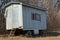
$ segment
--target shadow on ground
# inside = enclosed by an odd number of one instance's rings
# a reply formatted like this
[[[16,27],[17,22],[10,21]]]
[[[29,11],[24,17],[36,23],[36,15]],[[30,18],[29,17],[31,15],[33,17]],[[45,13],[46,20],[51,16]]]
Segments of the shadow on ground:
[[[53,37],[60,36],[60,33],[56,32],[47,32],[41,35],[36,35],[32,37]]]
[[[56,32],[47,32],[45,33],[40,35],[28,36],[26,37],[34,37],[32,38],[41,37],[55,37],[60,36],[60,33]]]
[[[34,37],[32,38],[39,37],[53,37],[60,36],[60,33],[56,32],[46,32],[40,35],[36,35],[30,36],[25,36],[24,34],[17,32],[17,34],[13,37],[22,35],[22,37]],[[4,33],[4,38],[6,36]],[[1,35],[3,35],[2,33]],[[8,33],[8,35],[9,35],[9,34]]]
[[[39,35],[27,36],[28,37],[53,37],[60,36],[60,33],[56,32],[47,32]],[[20,34],[18,35],[23,35],[24,38],[25,35],[24,34]]]
[[[56,32],[48,32],[47,31],[46,36],[60,36],[60,33]]]

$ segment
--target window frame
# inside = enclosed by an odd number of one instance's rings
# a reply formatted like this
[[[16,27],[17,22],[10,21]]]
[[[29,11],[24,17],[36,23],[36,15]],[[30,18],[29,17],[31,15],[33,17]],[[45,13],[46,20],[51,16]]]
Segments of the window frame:
[[[32,13],[32,17],[31,15],[32,19],[32,20],[41,21],[41,14],[36,13]],[[38,17],[40,18],[37,18]]]

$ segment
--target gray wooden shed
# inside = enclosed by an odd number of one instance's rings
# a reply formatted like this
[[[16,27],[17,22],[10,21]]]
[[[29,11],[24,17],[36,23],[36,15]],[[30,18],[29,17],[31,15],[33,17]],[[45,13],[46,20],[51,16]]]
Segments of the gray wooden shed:
[[[5,8],[5,12],[4,16],[6,19],[6,30],[10,30],[11,29],[16,28],[24,30],[34,30],[34,33],[37,34],[38,34],[39,30],[46,30],[47,29],[46,20],[46,9],[44,8],[39,8],[39,7],[26,4],[22,3],[15,2],[11,2],[11,3],[6,4],[4,8]]]

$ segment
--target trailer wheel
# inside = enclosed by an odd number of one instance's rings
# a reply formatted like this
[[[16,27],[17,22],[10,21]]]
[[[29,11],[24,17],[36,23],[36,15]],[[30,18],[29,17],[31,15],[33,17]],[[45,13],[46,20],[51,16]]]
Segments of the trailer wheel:
[[[44,36],[46,33],[46,31],[40,30],[39,31],[39,35]]]
[[[28,32],[24,35],[28,37],[34,36],[33,35],[33,31],[26,31]]]

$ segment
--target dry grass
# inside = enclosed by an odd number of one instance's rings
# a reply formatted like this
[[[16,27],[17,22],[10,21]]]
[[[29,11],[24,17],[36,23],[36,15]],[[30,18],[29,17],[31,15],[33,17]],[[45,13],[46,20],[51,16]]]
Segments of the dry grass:
[[[15,37],[0,37],[0,40],[60,40],[60,36],[56,36],[54,37],[55,36],[47,37],[38,37],[32,38],[34,37],[28,37],[30,38],[26,37],[17,36]]]
[[[38,36],[38,35],[30,37],[27,37],[23,35],[10,37],[6,36],[1,37],[3,36],[1,34],[0,39],[1,40],[60,40],[60,33],[56,32],[47,32],[47,33],[41,36],[42,35]]]

